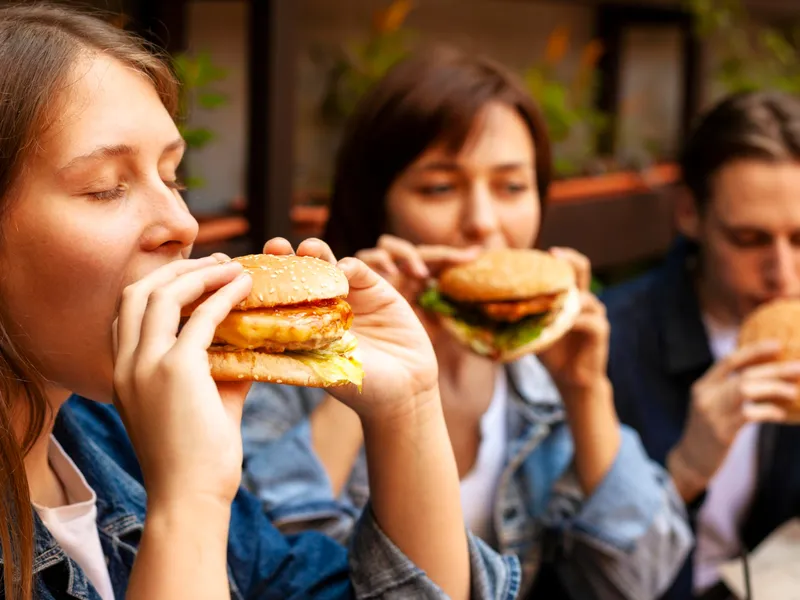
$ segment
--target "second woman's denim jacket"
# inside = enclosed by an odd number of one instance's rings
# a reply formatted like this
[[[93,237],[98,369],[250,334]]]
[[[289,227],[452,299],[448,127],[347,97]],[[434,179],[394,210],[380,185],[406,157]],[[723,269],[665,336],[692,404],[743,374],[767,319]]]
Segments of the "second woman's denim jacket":
[[[508,435],[506,465],[497,490],[494,511],[495,545],[500,552],[517,554],[523,566],[523,587],[530,586],[544,559],[550,561],[574,598],[645,600],[656,597],[667,588],[690,550],[692,539],[683,504],[663,468],[649,460],[636,433],[623,426],[621,448],[610,471],[588,499],[582,495],[573,464],[573,443],[559,395],[544,367],[531,356],[507,367],[510,395],[507,413]],[[245,485],[259,496],[271,521],[286,533],[315,528],[345,542],[368,499],[368,480],[363,450],[340,497],[334,497],[327,474],[312,449],[308,416],[323,397],[319,390],[258,384],[251,389],[244,412]]]

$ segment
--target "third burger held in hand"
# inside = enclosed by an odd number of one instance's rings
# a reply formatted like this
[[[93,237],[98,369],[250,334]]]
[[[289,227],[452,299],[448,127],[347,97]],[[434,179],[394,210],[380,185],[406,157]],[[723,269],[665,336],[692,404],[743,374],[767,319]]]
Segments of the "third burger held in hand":
[[[580,298],[571,264],[542,251],[517,249],[486,250],[476,261],[446,269],[439,277],[437,282],[420,295],[418,302],[423,309],[438,316],[443,326],[460,341],[477,353],[499,362],[510,362],[526,354],[540,352],[562,337],[573,325],[580,311]]]
[[[800,360],[800,299],[776,299],[762,305],[748,315],[741,327],[738,342],[739,348],[764,341],[777,341],[781,347],[778,357],[778,361],[795,361]],[[798,395],[793,405],[787,407],[788,421],[795,423],[800,423],[800,386],[798,386]]]

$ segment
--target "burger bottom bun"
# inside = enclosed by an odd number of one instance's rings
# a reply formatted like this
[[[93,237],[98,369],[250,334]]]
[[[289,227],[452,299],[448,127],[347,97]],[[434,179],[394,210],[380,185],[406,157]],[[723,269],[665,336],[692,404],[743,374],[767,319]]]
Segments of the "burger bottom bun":
[[[566,292],[563,303],[550,323],[545,327],[537,338],[529,343],[510,350],[498,351],[491,357],[498,362],[505,363],[512,362],[528,354],[534,354],[544,351],[557,341],[571,329],[580,313],[580,294],[577,288],[573,287]],[[446,330],[463,344],[471,348],[479,354],[485,355],[486,353],[460,328],[452,318],[442,316],[440,320]]]
[[[272,354],[250,350],[234,351],[223,351],[210,349],[208,353],[211,370],[212,379],[219,382],[234,381],[252,381],[291,385],[296,386],[325,388],[346,385],[349,381],[343,381],[331,383],[322,380],[312,368],[288,355],[280,354]]]

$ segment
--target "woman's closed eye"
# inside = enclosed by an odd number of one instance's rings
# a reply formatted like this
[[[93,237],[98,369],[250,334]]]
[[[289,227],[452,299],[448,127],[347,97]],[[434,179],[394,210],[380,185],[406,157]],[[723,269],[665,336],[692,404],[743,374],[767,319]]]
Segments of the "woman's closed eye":
[[[119,199],[123,197],[127,191],[128,186],[124,184],[120,184],[111,189],[88,193],[90,196],[100,201],[111,201]],[[173,180],[162,180],[164,184],[169,188],[176,191],[182,191],[186,190],[186,186],[180,181],[175,179]]]

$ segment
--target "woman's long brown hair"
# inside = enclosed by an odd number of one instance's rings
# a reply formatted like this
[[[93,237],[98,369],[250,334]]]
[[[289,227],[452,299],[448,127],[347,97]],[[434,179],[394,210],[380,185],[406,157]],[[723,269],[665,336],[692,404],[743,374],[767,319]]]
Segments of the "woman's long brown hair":
[[[0,166],[0,252],[8,265],[14,249],[5,248],[2,229],[20,179],[25,176],[24,167],[26,156],[36,146],[35,141],[47,128],[49,118],[57,108],[53,103],[69,101],[62,93],[75,66],[82,59],[97,53],[112,57],[149,77],[169,112],[174,115],[177,105],[177,84],[168,66],[135,37],[93,16],[55,5],[27,4],[0,9]],[[10,600],[31,600],[33,592],[34,522],[24,462],[25,455],[42,432],[48,417],[48,405],[42,377],[36,370],[35,349],[25,353],[10,336],[7,326],[9,316],[4,307],[0,288],[0,546],[3,563],[1,572],[4,596]]]

